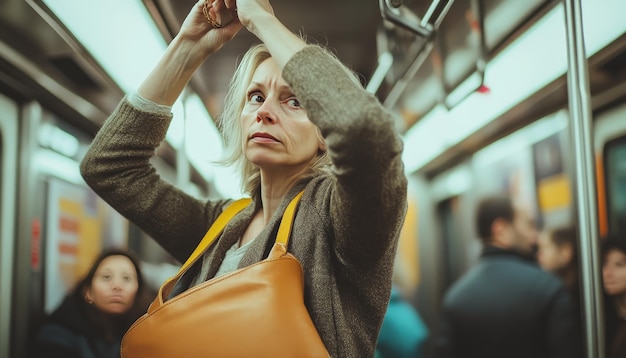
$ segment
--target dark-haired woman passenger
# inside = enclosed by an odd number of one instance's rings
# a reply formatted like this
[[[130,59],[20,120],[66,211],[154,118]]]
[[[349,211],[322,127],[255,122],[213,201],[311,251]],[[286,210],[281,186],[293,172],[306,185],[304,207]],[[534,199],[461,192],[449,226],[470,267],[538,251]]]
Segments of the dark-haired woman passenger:
[[[606,314],[606,358],[621,358],[626,357],[626,236],[615,236],[606,238],[603,243],[602,258],[602,268],[604,292],[606,296],[605,312]]]
[[[130,326],[147,308],[141,299],[144,286],[138,260],[129,252],[121,250],[111,250],[101,253],[86,275],[43,324],[38,334],[34,356],[52,358],[107,358],[120,357],[120,345],[122,337]]]

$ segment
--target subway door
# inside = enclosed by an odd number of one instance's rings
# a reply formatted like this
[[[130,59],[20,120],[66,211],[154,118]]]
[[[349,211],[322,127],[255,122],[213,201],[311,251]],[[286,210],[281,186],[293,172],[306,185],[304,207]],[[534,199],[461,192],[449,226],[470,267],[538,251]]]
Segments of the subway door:
[[[42,320],[60,304],[65,296],[85,273],[101,250],[110,247],[128,247],[128,222],[99,198],[84,182],[79,171],[79,163],[92,138],[84,132],[77,128],[67,119],[59,117],[36,102],[32,102],[22,107],[21,119],[19,211],[16,268],[17,283],[14,294],[13,335],[13,352],[17,358],[26,355]]]
[[[446,199],[440,202],[437,206],[437,213],[439,218],[441,238],[441,267],[443,275],[445,291],[460,278],[475,262],[479,255],[481,245],[473,233],[473,229],[471,219],[473,217],[466,214],[472,210],[473,199],[466,195],[458,195]]]
[[[16,191],[18,120],[18,105],[8,97],[0,94],[0,212],[0,357],[9,357],[9,352],[11,340],[11,330],[10,326],[12,307],[13,265],[15,229]]]
[[[459,276],[460,268],[458,259],[461,248],[458,244],[459,240],[459,226],[458,219],[459,197],[457,196],[445,200],[439,203],[437,207],[437,212],[440,219],[442,246],[442,268],[444,280],[444,286],[449,287],[454,283]]]
[[[473,180],[470,162],[467,161],[442,173],[433,179],[432,184],[433,195],[437,204],[436,211],[439,224],[441,265],[442,275],[445,290],[460,278],[475,261],[479,253],[480,243],[475,238],[473,227],[473,215],[467,215],[473,211],[474,200],[472,190]]]
[[[598,114],[594,129],[594,145],[596,154],[598,199],[599,232],[601,237],[609,234],[626,232],[626,101]]]
[[[414,216],[417,233],[415,234],[417,242],[417,260],[418,272],[416,272],[417,286],[413,302],[430,330],[432,337],[438,330],[438,322],[440,318],[440,308],[442,296],[442,292],[445,288],[443,284],[444,279],[441,269],[441,244],[439,226],[435,224],[437,220],[436,203],[430,180],[421,174],[413,173],[409,178],[409,200],[416,204]],[[432,349],[432,340],[428,340],[425,353],[429,353]]]
[[[14,243],[15,247],[14,266],[13,306],[11,324],[11,357],[27,357],[27,338],[32,332],[33,322],[43,319],[40,304],[43,295],[42,288],[42,270],[43,262],[42,247],[43,233],[45,229],[43,222],[44,212],[44,205],[42,201],[44,194],[44,189],[39,180],[36,159],[38,147],[38,129],[42,122],[43,110],[39,103],[32,101],[20,105],[19,152],[18,186],[16,210],[17,214],[17,225]]]

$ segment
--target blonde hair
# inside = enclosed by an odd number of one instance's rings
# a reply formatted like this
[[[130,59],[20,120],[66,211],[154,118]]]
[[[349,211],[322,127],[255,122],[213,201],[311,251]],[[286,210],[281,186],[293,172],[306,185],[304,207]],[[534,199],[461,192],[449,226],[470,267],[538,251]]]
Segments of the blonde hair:
[[[260,189],[260,169],[248,160],[243,152],[244,142],[243,132],[241,124],[241,116],[247,97],[247,89],[254,73],[261,63],[270,58],[271,54],[265,45],[259,44],[250,48],[243,57],[236,70],[229,84],[225,99],[224,111],[220,117],[219,125],[225,142],[225,157],[220,163],[226,165],[236,165],[242,178],[242,188],[245,193],[252,195]],[[329,170],[331,162],[326,150],[320,150],[310,163],[306,170],[298,176],[297,180],[318,175]],[[318,128],[318,136],[323,139]]]

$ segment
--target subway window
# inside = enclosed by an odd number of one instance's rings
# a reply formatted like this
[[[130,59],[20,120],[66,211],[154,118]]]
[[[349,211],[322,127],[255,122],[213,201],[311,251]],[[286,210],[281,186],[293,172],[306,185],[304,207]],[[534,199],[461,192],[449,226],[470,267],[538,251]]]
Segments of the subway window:
[[[611,232],[626,232],[626,135],[606,144],[605,152],[606,183],[609,226]]]

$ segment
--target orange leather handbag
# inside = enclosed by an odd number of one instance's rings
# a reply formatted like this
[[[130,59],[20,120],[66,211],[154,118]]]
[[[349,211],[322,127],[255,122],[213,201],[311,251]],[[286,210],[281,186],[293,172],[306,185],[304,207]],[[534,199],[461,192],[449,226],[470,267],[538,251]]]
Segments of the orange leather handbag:
[[[183,273],[198,259],[220,234],[230,219],[249,204],[250,199],[239,200],[227,207],[208,231],[198,246],[181,268],[177,275],[165,282],[145,315],[138,319],[123,337],[121,352],[122,358],[195,357],[273,357],[330,357],[305,307],[303,297],[303,273],[299,261],[286,251],[294,215],[302,192],[289,203],[283,215],[275,243],[268,257],[257,263],[202,283],[168,300],[164,300]]]

